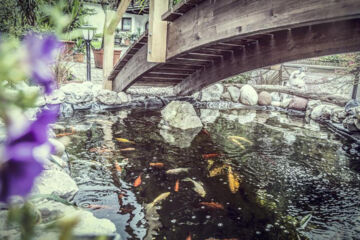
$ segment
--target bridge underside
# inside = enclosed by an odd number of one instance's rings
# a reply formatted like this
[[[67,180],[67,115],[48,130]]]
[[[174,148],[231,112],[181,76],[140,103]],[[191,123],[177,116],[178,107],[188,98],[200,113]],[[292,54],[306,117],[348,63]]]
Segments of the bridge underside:
[[[134,84],[139,85],[162,86],[175,86],[176,93],[180,95],[190,94],[216,82],[235,75],[258,68],[294,60],[347,52],[360,51],[360,16],[351,14],[341,18],[330,18],[326,21],[308,21],[301,24],[291,24],[292,28],[273,28],[268,25],[266,30],[255,31],[257,26],[251,29],[251,34],[243,34],[244,29],[238,27],[238,33],[217,30],[215,25],[216,36],[211,35],[211,26],[207,28],[208,33],[186,28],[187,21],[176,21],[169,26],[168,41],[172,41],[167,50],[168,57],[166,63],[153,63],[147,62],[147,51],[146,36],[133,45],[137,48],[127,50],[132,53],[123,57],[115,68],[112,75],[109,79],[113,80],[113,90],[122,91]],[[237,1],[229,0],[216,1],[219,5],[228,3],[227,7]],[[220,16],[226,17],[226,10],[212,20],[217,22],[226,21],[223,19],[218,20]],[[192,15],[191,10],[187,19],[199,18],[199,10]],[[173,29],[182,29],[179,34]],[[202,8],[210,7],[208,2]],[[204,12],[204,19],[210,19]],[[273,0],[272,3],[279,2],[282,0]],[[218,6],[217,10],[225,9]],[[290,16],[291,20],[296,17]],[[209,38],[202,37],[203,34]],[[358,2],[354,1],[356,6]],[[203,22],[199,25],[207,23]]]

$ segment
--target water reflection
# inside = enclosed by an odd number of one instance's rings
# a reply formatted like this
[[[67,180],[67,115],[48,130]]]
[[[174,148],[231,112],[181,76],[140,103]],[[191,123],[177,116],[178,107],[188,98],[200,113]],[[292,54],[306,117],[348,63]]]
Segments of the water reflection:
[[[193,239],[223,238],[250,239],[294,239],[306,237],[310,239],[347,239],[356,238],[360,233],[360,191],[359,156],[350,153],[358,150],[351,143],[338,137],[317,123],[308,124],[303,119],[273,112],[235,111],[220,111],[220,116],[207,123],[206,130],[197,129],[190,132],[178,132],[160,125],[160,114],[156,111],[133,111],[120,118],[118,113],[90,116],[64,121],[64,126],[90,126],[71,138],[72,143],[68,149],[71,160],[72,175],[80,186],[80,192],[76,200],[79,205],[104,205],[110,208],[90,209],[98,216],[112,219],[123,239],[165,239],[186,239],[190,234]],[[170,195],[149,212],[145,211],[146,206],[160,195],[170,191]],[[188,178],[202,183],[207,196],[200,196],[194,189],[194,183],[183,180]],[[309,214],[313,215],[305,229],[298,230],[302,218]],[[166,174],[167,169],[187,168],[191,169],[177,174]],[[114,139],[119,137],[129,139],[136,144],[118,142]],[[240,186],[230,186],[232,175],[237,177]],[[237,144],[228,136],[236,136],[249,142],[239,140],[243,146]],[[141,175],[142,181],[141,186],[135,187],[134,182]],[[109,151],[88,151],[106,146]],[[163,163],[163,167],[154,167],[149,163]],[[216,203],[223,207],[207,207]],[[121,151],[131,147],[135,151]],[[115,163],[122,167],[120,172]],[[179,181],[177,192],[174,188]]]

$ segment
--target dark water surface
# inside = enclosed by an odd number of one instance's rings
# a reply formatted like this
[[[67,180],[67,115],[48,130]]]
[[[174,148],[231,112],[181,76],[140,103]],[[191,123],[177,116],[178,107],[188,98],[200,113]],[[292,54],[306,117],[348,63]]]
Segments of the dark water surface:
[[[123,239],[185,239],[190,236],[194,239],[360,239],[360,163],[356,146],[349,141],[334,134],[325,127],[314,123],[308,124],[301,118],[291,117],[278,113],[239,111],[221,111],[220,115],[214,123],[209,124],[198,133],[160,132],[159,123],[161,119],[159,111],[145,111],[134,110],[109,113],[98,115],[85,114],[71,119],[66,119],[59,123],[69,129],[73,128],[76,133],[70,136],[70,143],[67,148],[71,162],[71,174],[79,186],[80,191],[75,200],[78,206],[88,208],[98,217],[107,218],[114,222]],[[194,184],[184,179],[189,178],[202,185],[207,195],[203,196],[194,190]],[[175,175],[166,174],[165,170],[188,167],[190,171]],[[160,195],[170,191],[169,196],[151,207],[147,205]],[[243,147],[231,140],[230,136],[238,136],[246,139],[237,138]],[[149,163],[164,163],[163,168],[151,167]],[[119,142],[115,138],[125,138],[136,143]],[[141,186],[135,187],[134,182],[141,175]],[[209,207],[209,202],[217,202],[216,208]],[[312,217],[305,225],[305,216]],[[178,192],[174,189],[178,179]],[[210,157],[203,154],[215,154]],[[213,116],[219,113],[214,111]]]

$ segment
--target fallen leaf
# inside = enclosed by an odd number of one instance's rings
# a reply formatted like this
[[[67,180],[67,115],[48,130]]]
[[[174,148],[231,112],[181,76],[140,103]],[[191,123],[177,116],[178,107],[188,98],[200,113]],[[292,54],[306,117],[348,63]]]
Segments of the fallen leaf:
[[[123,148],[125,149],[120,149],[120,151],[133,151],[136,149],[134,148]]]
[[[141,185],[141,175],[139,175],[134,182],[133,186],[134,184],[134,187],[137,187]]]
[[[228,182],[230,190],[234,195],[238,190],[240,186],[240,179],[239,175],[233,172],[231,166],[229,166],[228,171]]]
[[[205,159],[219,156],[221,155],[217,153],[212,153],[210,154],[204,154],[201,156]]]
[[[152,167],[156,167],[160,168],[164,167],[164,163],[158,163],[160,162],[156,163],[150,163],[148,164]]]
[[[200,206],[201,205],[211,208],[216,209],[221,209],[223,210],[224,208],[222,204],[215,202],[200,202]]]
[[[177,192],[179,191],[179,180],[176,180],[175,186],[174,187],[174,191]]]
[[[135,142],[133,141],[127,140],[129,139],[121,138],[114,138],[118,141],[124,143],[130,143],[135,144]]]

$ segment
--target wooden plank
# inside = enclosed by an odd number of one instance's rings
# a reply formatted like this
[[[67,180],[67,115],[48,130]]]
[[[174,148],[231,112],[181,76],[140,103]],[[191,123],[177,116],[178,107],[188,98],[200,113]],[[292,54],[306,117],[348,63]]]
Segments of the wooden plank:
[[[166,72],[164,73],[170,72],[180,74],[188,75],[192,74],[192,73],[197,70],[177,69],[176,67],[172,68],[171,67],[165,68],[167,67],[160,67],[162,68],[157,68],[152,71],[155,72]]]
[[[167,11],[169,2],[164,0],[150,0],[150,8],[149,25],[148,46],[148,50],[147,61],[152,62],[165,62],[166,60],[167,33],[167,22],[161,19],[161,15],[166,11]]]
[[[225,58],[221,63],[209,66],[197,71],[188,77],[175,87],[176,93],[182,95],[192,94],[194,92],[216,82],[247,71],[284,62],[326,55],[358,51],[360,50],[360,19],[355,19],[351,20],[343,21],[333,23],[320,24],[309,28],[301,28],[293,30],[291,34],[286,31],[279,31],[274,33],[274,38],[270,45],[267,40],[264,44],[253,45],[253,47],[248,47],[244,53]]]
[[[118,92],[123,91],[125,90],[135,82],[137,78],[138,78],[142,75],[156,66],[160,65],[157,63],[148,62],[147,59],[147,45],[145,45],[134,55],[117,75],[114,81],[113,82],[113,90]]]
[[[360,0],[354,0],[331,1],[325,0],[262,0],[243,1],[235,0],[222,0],[220,1],[208,1],[202,2],[199,6],[188,11],[179,19],[177,19],[169,25],[168,34],[167,59],[171,59],[175,57],[179,54],[189,52],[194,49],[219,42],[223,42],[239,36],[246,37],[256,34],[266,34],[274,31],[291,28],[322,23],[356,18],[360,16]]]
[[[189,75],[185,75],[181,74],[169,73],[150,72],[143,75],[144,79],[146,77],[152,77],[157,78],[155,77],[162,78],[169,78],[184,79],[184,78]]]

